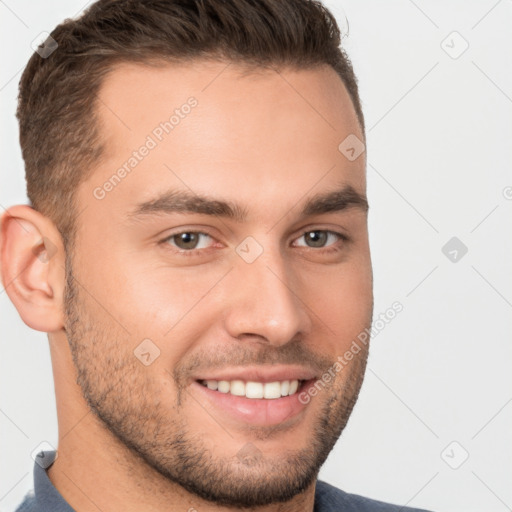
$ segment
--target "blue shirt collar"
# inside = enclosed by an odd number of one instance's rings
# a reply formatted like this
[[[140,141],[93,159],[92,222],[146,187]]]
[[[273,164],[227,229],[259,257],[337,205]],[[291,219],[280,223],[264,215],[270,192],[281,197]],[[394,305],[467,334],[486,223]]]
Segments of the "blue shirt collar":
[[[65,500],[51,482],[47,474],[47,469],[52,465],[56,458],[56,451],[43,451],[38,454],[36,462],[34,466],[34,488],[35,498],[37,505],[37,510],[43,511],[62,512],[75,512]]]

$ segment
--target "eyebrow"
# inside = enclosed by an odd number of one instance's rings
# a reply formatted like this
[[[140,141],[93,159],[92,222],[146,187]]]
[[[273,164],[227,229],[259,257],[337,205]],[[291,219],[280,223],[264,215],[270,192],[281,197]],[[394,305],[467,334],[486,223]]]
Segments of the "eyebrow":
[[[184,190],[168,190],[156,198],[138,204],[134,210],[128,214],[128,218],[137,218],[152,215],[175,213],[192,213],[223,217],[238,222],[244,222],[248,216],[247,209],[240,205],[231,201],[219,200],[208,196],[195,194]],[[368,203],[366,197],[358,192],[350,185],[337,190],[317,194],[306,201],[300,212],[300,217],[305,217],[356,208],[360,209],[364,212],[368,211]]]

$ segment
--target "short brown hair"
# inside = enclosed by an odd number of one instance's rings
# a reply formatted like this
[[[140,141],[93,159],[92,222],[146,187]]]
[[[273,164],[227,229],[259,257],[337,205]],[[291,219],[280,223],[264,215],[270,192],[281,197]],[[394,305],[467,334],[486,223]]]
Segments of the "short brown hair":
[[[47,57],[42,51],[33,53],[20,80],[17,115],[20,128],[20,142],[26,170],[27,194],[32,206],[52,220],[62,234],[65,244],[73,240],[76,214],[74,194],[77,187],[88,175],[93,165],[99,162],[104,150],[95,117],[96,98],[103,79],[115,64],[123,62],[153,63],[157,61],[182,62],[200,58],[232,61],[258,67],[287,67],[305,69],[324,64],[332,66],[344,83],[351,98],[364,135],[364,121],[358,93],[357,81],[350,61],[340,45],[340,31],[332,14],[317,0],[98,0],[77,19],[68,19],[54,29],[51,36],[59,46]]]

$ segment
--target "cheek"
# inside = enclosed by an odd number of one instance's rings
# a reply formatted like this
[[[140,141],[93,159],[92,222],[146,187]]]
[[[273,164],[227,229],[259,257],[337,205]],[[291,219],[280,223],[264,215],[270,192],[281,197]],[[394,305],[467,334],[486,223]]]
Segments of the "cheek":
[[[351,267],[342,266],[331,270],[328,274],[312,281],[313,285],[305,289],[304,296],[308,298],[306,302],[320,319],[329,327],[328,333],[337,352],[344,349],[362,332],[371,325],[373,302],[371,266],[362,261]]]
[[[219,311],[220,305],[213,300],[216,285],[224,273],[222,269],[178,269],[164,266],[139,265],[136,272],[121,271],[109,276],[111,287],[117,289],[113,297],[107,297],[114,313],[130,333],[134,345],[149,337],[161,351],[157,366],[162,365],[172,369],[179,360],[204,339],[205,333],[220,316]]]

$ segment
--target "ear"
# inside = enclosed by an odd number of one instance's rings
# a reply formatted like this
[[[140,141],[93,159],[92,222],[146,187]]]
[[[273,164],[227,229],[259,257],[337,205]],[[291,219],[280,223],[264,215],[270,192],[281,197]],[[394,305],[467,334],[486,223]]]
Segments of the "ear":
[[[65,286],[65,253],[61,235],[53,223],[46,217],[27,205],[17,205],[8,209],[1,218],[0,231],[0,258],[2,282],[9,297],[25,323],[31,328],[45,332],[53,332],[63,328],[64,320],[63,298]]]

